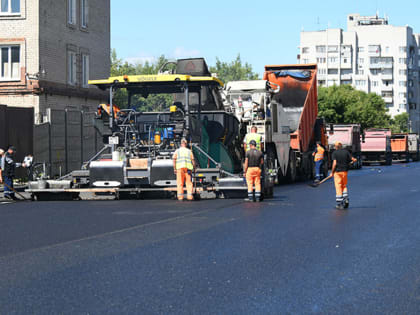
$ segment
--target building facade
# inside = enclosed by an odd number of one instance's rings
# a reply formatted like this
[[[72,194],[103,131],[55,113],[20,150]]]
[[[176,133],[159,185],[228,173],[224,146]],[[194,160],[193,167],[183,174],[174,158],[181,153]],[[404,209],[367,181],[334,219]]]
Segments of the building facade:
[[[47,119],[46,112],[47,108],[58,109],[73,109],[89,111],[95,109],[98,103],[107,100],[107,95],[95,87],[88,86],[87,81],[91,78],[105,78],[109,76],[110,66],[110,0],[0,0],[0,103],[8,106],[33,107],[35,112],[35,123],[41,123]]]
[[[367,92],[373,92],[381,96],[385,102],[390,114],[394,116],[406,112],[410,115],[409,124],[413,132],[420,132],[420,34],[414,34],[412,28],[408,26],[390,26],[387,18],[381,18],[377,16],[361,16],[357,14],[350,14],[347,18],[347,30],[337,29],[328,29],[320,31],[301,32],[300,47],[300,63],[318,63],[318,86],[327,86],[349,84],[360,90]]]

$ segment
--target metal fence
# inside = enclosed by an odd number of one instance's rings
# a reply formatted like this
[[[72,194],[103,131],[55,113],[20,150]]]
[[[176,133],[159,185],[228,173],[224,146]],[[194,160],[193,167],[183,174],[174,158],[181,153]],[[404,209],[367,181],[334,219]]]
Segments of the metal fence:
[[[88,160],[98,151],[103,147],[102,137],[96,130],[94,126],[94,113],[74,110],[66,110],[48,109],[47,112],[49,122],[34,126],[34,160],[39,163],[46,163],[48,172],[51,177],[60,177],[80,168],[84,162]]]
[[[23,161],[24,157],[29,154],[33,154],[33,138],[34,110],[33,108],[15,107],[9,107],[5,105],[0,105],[0,148],[5,149],[5,150],[11,145],[16,146],[16,161],[20,162]],[[27,176],[27,170],[19,168],[16,171],[16,176],[22,178]]]

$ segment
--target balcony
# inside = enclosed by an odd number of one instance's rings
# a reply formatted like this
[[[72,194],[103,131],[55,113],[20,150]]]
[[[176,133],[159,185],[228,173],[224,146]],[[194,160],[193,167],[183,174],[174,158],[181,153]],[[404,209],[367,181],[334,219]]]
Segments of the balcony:
[[[352,74],[342,74],[341,76],[341,80],[352,80]]]
[[[382,97],[385,103],[393,103],[393,97],[391,96],[384,96]]]
[[[383,85],[381,88],[381,91],[386,92],[391,92],[393,91],[393,87],[392,85],[388,85],[388,86]]]
[[[393,75],[391,74],[381,74],[381,79],[384,81],[392,81],[393,79]]]
[[[391,63],[372,63],[374,64],[369,64],[369,68],[372,69],[391,69],[393,68],[393,64]]]

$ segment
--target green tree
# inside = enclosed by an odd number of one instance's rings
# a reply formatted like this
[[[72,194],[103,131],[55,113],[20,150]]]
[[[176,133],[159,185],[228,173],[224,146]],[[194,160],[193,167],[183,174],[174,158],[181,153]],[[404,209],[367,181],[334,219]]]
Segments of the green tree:
[[[409,130],[409,114],[407,113],[402,113],[393,117],[391,125],[392,131],[394,133],[401,133],[408,132]]]
[[[163,55],[158,58],[156,62],[152,63],[147,61],[143,63],[131,63],[125,62],[117,57],[116,49],[113,49],[111,55],[111,76],[134,75],[144,75],[157,74],[160,69],[168,60]],[[131,101],[131,105],[130,107],[139,111],[150,111],[163,110],[171,104],[172,100],[172,96],[168,94],[156,94],[147,96],[137,95],[133,95]],[[128,92],[124,89],[119,89],[115,92],[113,102],[121,108],[127,108]]]
[[[217,74],[218,78],[223,82],[226,83],[230,81],[243,80],[254,80],[258,79],[258,74],[252,71],[252,66],[246,62],[243,64],[241,60],[240,54],[238,54],[235,60],[231,62],[223,62],[218,58],[216,58],[216,62],[215,66],[210,67],[210,71]]]
[[[391,120],[385,104],[381,97],[374,93],[366,93],[355,89],[349,85],[340,85],[342,86],[320,87],[318,91],[318,96],[319,116],[324,117],[328,123],[359,123],[363,129],[370,128],[389,128]]]

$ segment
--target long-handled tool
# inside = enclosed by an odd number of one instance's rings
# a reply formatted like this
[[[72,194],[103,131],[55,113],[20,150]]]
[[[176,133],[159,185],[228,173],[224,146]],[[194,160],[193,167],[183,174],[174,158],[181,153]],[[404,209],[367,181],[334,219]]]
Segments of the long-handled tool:
[[[18,195],[24,200],[30,200],[28,199],[24,196],[15,190],[15,189],[4,182],[3,183],[4,185]]]
[[[332,173],[331,175],[330,175],[321,181],[317,183],[312,183],[308,185],[315,188],[316,187],[317,187],[333,177]]]

